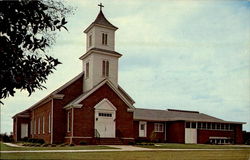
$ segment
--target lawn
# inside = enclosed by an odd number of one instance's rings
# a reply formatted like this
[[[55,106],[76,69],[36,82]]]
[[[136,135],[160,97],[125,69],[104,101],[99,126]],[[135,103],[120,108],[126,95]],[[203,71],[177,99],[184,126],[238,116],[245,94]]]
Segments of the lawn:
[[[248,147],[242,147],[235,145],[236,146],[232,145],[214,145],[198,144],[182,144],[166,143],[163,144],[161,143],[153,145],[138,145],[138,147],[150,148],[157,149],[249,149],[250,151],[250,146]]]
[[[248,150],[235,150],[227,151],[223,150],[219,151],[217,150],[215,151],[145,151],[117,152],[101,152],[89,153],[91,152],[85,153],[1,153],[0,159],[63,159],[80,159],[101,160],[115,160],[119,159],[126,160],[248,160],[250,155],[250,151]]]
[[[114,148],[106,146],[89,145],[79,146],[70,146],[58,147],[60,146],[54,147],[14,147],[8,146],[4,144],[1,141],[0,143],[0,150],[3,151],[20,150],[87,150],[104,149],[116,149],[118,148]]]

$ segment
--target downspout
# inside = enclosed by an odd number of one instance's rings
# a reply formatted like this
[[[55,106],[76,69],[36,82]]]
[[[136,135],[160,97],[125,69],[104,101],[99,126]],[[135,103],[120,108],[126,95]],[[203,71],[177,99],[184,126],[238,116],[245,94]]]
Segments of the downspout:
[[[71,121],[71,142],[72,144],[72,140],[74,135],[73,136],[74,130],[74,125],[73,127],[74,123],[74,108],[72,106],[72,112],[71,116],[72,114]]]
[[[17,137],[18,138],[17,134],[18,134],[17,128],[18,118],[16,116],[16,122],[15,129],[16,127],[15,131],[16,129],[16,141],[18,141]]]
[[[163,124],[165,125],[164,128],[165,132],[164,136],[164,140],[166,143],[166,122]]]
[[[51,144],[53,144],[53,106],[54,108],[53,103],[53,97],[51,100],[51,121],[50,119],[51,126],[50,124],[51,130]]]

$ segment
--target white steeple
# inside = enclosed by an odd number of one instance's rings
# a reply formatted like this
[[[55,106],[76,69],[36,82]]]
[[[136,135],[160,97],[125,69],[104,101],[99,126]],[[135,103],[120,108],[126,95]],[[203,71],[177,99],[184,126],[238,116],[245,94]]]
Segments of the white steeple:
[[[86,53],[80,57],[83,63],[84,79],[83,88],[84,92],[89,90],[105,79],[109,79],[114,85],[118,87],[118,60],[122,55],[115,51],[115,32],[118,28],[111,24],[105,17],[101,9],[104,5],[100,4],[100,11],[95,21],[83,32],[87,34],[87,39]]]

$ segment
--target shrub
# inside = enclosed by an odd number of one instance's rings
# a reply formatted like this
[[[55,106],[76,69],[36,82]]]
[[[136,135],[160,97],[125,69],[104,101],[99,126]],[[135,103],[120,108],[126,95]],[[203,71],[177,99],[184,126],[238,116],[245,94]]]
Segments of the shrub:
[[[51,147],[56,147],[56,144],[51,144]]]
[[[127,145],[134,145],[136,143],[132,141],[131,141],[127,143],[129,144]]]
[[[78,144],[83,145],[87,145],[87,142],[83,141],[82,141]]]
[[[44,147],[48,147],[50,145],[47,143],[45,143],[40,146]]]
[[[69,144],[69,146],[76,146],[74,145],[76,144],[73,143]]]
[[[0,134],[0,140],[4,142],[13,142],[14,140],[13,141],[13,136],[11,135],[7,135],[7,133],[3,133],[5,134]]]
[[[23,138],[22,139],[23,142],[28,142],[28,137],[25,137]]]

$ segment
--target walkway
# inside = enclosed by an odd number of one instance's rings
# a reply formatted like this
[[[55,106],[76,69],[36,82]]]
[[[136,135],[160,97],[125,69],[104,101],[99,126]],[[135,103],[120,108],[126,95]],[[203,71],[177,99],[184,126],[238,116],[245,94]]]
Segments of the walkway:
[[[29,152],[38,153],[43,153],[41,152],[48,153],[57,153],[72,152],[70,153],[77,152],[113,152],[130,151],[213,151],[218,150],[216,151],[234,150],[243,150],[241,149],[156,149],[146,148],[138,147],[127,145],[105,145],[107,146],[115,148],[118,148],[116,149],[105,149],[87,150],[27,150],[15,151],[17,150],[9,151],[0,151],[0,153],[31,153]]]

